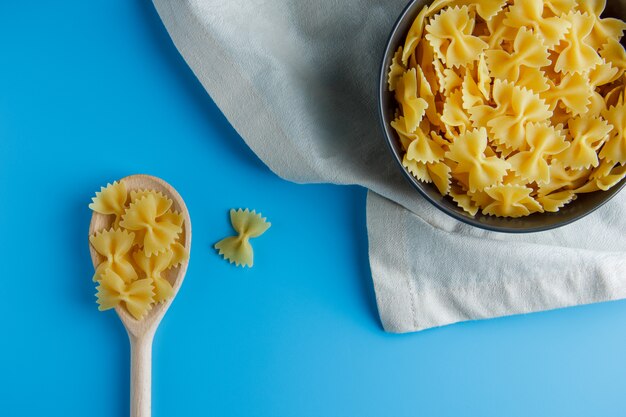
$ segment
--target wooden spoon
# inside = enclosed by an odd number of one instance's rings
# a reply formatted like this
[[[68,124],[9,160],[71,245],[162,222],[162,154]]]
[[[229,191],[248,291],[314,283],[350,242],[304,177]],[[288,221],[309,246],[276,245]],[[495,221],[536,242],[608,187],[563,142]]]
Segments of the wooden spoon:
[[[151,417],[151,367],[152,345],[154,335],[159,324],[169,307],[183,282],[189,261],[185,261],[181,265],[163,272],[163,276],[171,283],[174,291],[174,297],[154,305],[144,318],[137,320],[128,313],[124,307],[118,306],[116,311],[127,331],[131,346],[131,417]],[[184,246],[189,253],[191,246],[191,225],[189,213],[182,198],[174,188],[159,178],[147,175],[133,175],[122,179],[128,191],[143,189],[159,191],[173,201],[172,209],[180,212],[184,219],[183,230],[181,235]],[[93,212],[89,230],[90,235],[98,231],[110,228],[113,222],[113,216],[105,215]],[[92,261],[95,267],[105,259],[89,245]]]

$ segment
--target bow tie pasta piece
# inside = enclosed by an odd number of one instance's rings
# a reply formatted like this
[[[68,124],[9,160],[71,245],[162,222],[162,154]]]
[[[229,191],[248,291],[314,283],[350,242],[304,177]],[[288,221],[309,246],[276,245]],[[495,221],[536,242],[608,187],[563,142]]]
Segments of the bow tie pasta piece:
[[[561,51],[555,64],[555,69],[557,72],[570,73],[579,73],[589,70],[595,66],[602,63],[602,59],[598,55],[594,47],[589,44],[588,39],[594,26],[594,18],[586,13],[582,14],[579,12],[571,12],[565,17],[571,26],[563,41],[567,46]]]
[[[493,89],[493,93],[497,114],[490,120],[486,123],[489,128],[495,142],[509,148],[520,149],[524,150],[526,148],[525,135],[525,125],[528,123],[547,121],[553,114],[542,99],[536,94],[532,92],[505,81],[495,80]]]
[[[596,65],[593,69],[589,71],[588,77],[589,85],[593,92],[589,109],[589,114],[593,116],[598,116],[601,112],[605,110],[606,106],[605,98],[599,90],[599,88],[615,81],[619,78],[619,69],[615,67],[610,63],[603,59],[602,64]]]
[[[111,309],[121,305],[123,305],[134,318],[138,320],[144,317],[151,308],[153,300],[153,288],[150,279],[142,279],[127,283],[118,275],[110,269],[107,269],[99,283],[96,296],[100,311]]]
[[[127,191],[124,182],[115,182],[113,183],[101,188],[100,192],[96,192],[96,196],[92,198],[92,202],[88,207],[95,212],[107,215],[115,215],[116,219],[114,225],[118,223],[125,210],[125,207],[127,199]]]
[[[472,199],[469,195],[461,190],[454,190],[449,192],[449,194],[452,198],[455,203],[461,208],[468,213],[473,216],[477,214],[480,208]]]
[[[423,182],[428,183],[432,183],[432,179],[429,174],[427,164],[408,159],[406,153],[403,157],[403,166],[417,179]]]
[[[619,70],[618,76],[622,76],[626,67],[626,51],[622,45],[617,40],[613,39],[609,39],[599,52],[601,56],[605,61],[610,63]]]
[[[609,162],[618,163],[622,165],[626,165],[626,107],[622,98],[621,102],[605,111],[603,113],[604,118],[612,125],[614,129],[611,133],[610,137],[598,155]]]
[[[392,126],[400,136],[405,138],[403,142],[408,142],[407,151],[407,156],[409,159],[424,163],[435,162],[443,159],[445,152],[442,147],[429,137],[424,134],[422,130],[418,128],[413,132],[409,132],[407,131],[405,118],[401,117],[392,122]]]
[[[395,91],[397,83],[402,76],[406,70],[402,62],[402,47],[399,47],[395,53],[392,59],[392,63],[389,70],[388,75],[388,81],[389,91]]]
[[[442,162],[427,164],[428,173],[432,180],[435,185],[441,194],[445,196],[449,193],[451,184],[451,169],[446,163]]]
[[[187,249],[179,242],[174,242],[170,248],[170,250],[172,253],[172,258],[168,267],[168,269],[176,267],[180,265],[184,262],[188,261],[189,257],[189,253]]]
[[[476,191],[481,191],[490,186],[501,182],[507,170],[511,168],[509,163],[495,156],[489,157],[484,156],[488,141],[486,129],[483,128],[465,132],[451,144],[450,149],[446,154],[446,157],[457,163],[456,167],[452,170],[456,173],[469,173],[469,190],[473,192]]]
[[[239,209],[237,210],[231,209],[230,214],[231,222],[233,227],[238,234],[238,236],[228,237],[215,244],[218,253],[231,263],[235,263],[238,266],[253,266],[253,249],[249,242],[249,238],[255,238],[261,236],[271,225],[265,218],[253,211]]]
[[[546,47],[550,48],[557,44],[563,39],[571,26],[571,22],[561,17],[543,17],[544,8],[544,4],[543,0],[515,0],[513,5],[509,9],[503,22],[506,25],[515,28],[519,28],[523,27],[532,28],[535,33],[543,39]]]
[[[626,23],[618,19],[612,18],[602,18],[600,17],[604,10],[606,5],[606,0],[578,0],[578,6],[580,10],[592,16],[594,20],[593,29],[590,36],[589,43],[596,49],[600,49],[601,46],[605,44],[607,40],[612,39],[619,41],[623,35],[624,30],[626,30]]]
[[[626,165],[615,164],[611,162],[604,161],[590,177],[596,181],[597,186],[601,191],[606,191],[616,185],[626,177]]]
[[[136,201],[129,206],[122,218],[120,225],[126,229],[135,231],[142,232],[144,237],[142,243],[146,256],[150,256],[166,250],[175,242],[178,236],[182,231],[182,227],[167,220],[164,220],[158,216],[159,212],[159,198],[153,194],[148,194],[136,200]]]
[[[605,120],[600,118],[576,117],[568,122],[569,133],[572,138],[571,146],[555,157],[566,166],[573,169],[582,169],[599,166],[599,161],[597,151],[609,137],[609,133],[613,130],[613,126],[608,124]]]
[[[157,207],[156,212],[156,216],[159,217],[165,215],[171,207],[173,203],[171,199],[168,198],[160,192],[158,192],[147,190],[134,190],[130,192],[131,204],[144,197],[148,195],[152,195],[156,199]]]
[[[419,129],[415,133],[415,138],[408,147],[406,155],[407,155],[408,159],[424,163],[432,163],[437,162],[443,159],[445,154],[445,150],[441,146],[428,136],[427,136]]]
[[[169,251],[160,253],[149,257],[146,256],[143,251],[135,251],[133,254],[133,258],[138,267],[143,273],[146,278],[150,279],[154,290],[154,302],[159,303],[174,296],[174,291],[172,286],[169,281],[162,277],[162,272],[169,268],[172,262],[173,253]]]
[[[442,195],[445,195],[449,193],[451,184],[451,169],[445,162],[425,163],[411,160],[405,155],[403,158],[403,165],[416,179],[428,183],[434,183],[434,184]]]
[[[415,51],[422,38],[424,28],[424,24],[426,15],[429,10],[428,6],[424,6],[412,24],[407,34],[404,46],[400,51],[401,55],[401,60],[404,65],[408,64],[409,58]]]
[[[565,135],[548,124],[542,123],[528,124],[526,128],[526,140],[531,149],[529,151],[519,152],[507,160],[511,165],[516,174],[529,182],[546,183],[550,181],[550,169],[547,159],[551,156],[561,153],[569,147],[570,143],[566,141]]]
[[[461,133],[472,127],[472,123],[468,114],[463,107],[463,91],[459,89],[454,92],[448,97],[444,103],[441,119],[446,125],[448,127],[457,127]]]
[[[551,61],[548,57],[548,51],[539,37],[526,28],[521,28],[518,32],[513,45],[513,54],[502,50],[489,50],[485,52],[486,60],[490,73],[493,77],[514,82],[519,79],[520,67],[538,68],[550,65]]]
[[[554,110],[559,102],[563,103],[566,109],[570,111],[573,116],[585,114],[591,102],[594,91],[588,80],[587,76],[575,73],[565,75],[562,79],[560,84],[556,85],[549,79],[548,82],[550,88],[539,95],[548,103],[550,110]]]
[[[574,190],[575,193],[588,193],[600,191],[606,191],[615,186],[626,177],[626,166],[624,166],[603,160],[598,167],[593,170],[589,176],[589,181],[585,184]]]
[[[488,48],[488,44],[479,38],[471,34],[474,28],[475,21],[470,18],[469,10],[467,6],[446,9],[433,18],[426,27],[426,33],[425,37],[430,43],[438,57],[449,67],[458,67],[464,65],[476,60],[485,49]]]
[[[570,203],[576,199],[576,195],[574,191],[568,190],[558,192],[543,196],[538,196],[537,200],[542,207],[544,212],[557,212],[566,205]]]
[[[538,196],[545,196],[559,190],[565,189],[570,190],[575,190],[583,185],[587,182],[592,171],[591,169],[581,169],[579,170],[567,168],[564,164],[554,158],[550,165],[550,182],[545,184],[540,184],[538,190]]]
[[[116,229],[104,230],[106,231],[97,232],[89,237],[89,241],[94,249],[106,259],[97,266],[93,279],[95,281],[100,280],[105,270],[111,269],[126,282],[130,282],[137,279],[137,275],[131,263],[128,255],[133,245],[135,236],[125,230]]]
[[[533,213],[542,211],[541,205],[530,195],[533,190],[527,187],[519,185],[495,185],[484,190],[494,201],[485,207],[482,211],[486,214],[501,217],[512,217],[514,218],[526,216]]]
[[[412,132],[417,129],[426,111],[428,104],[424,99],[417,96],[417,75],[415,69],[410,69],[401,76],[396,85],[396,98],[400,105],[405,118],[408,131]]]
[[[418,93],[419,97],[425,101],[427,105],[425,112],[427,118],[429,122],[434,124],[438,126],[441,125],[440,115],[437,110],[435,99],[435,96],[432,90],[431,86],[426,77],[421,67],[417,65],[416,69],[417,75],[417,85]]]

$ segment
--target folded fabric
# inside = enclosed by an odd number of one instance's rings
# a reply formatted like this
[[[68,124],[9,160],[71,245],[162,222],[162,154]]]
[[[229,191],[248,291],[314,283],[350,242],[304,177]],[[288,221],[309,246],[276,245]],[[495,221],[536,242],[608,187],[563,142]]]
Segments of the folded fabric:
[[[285,0],[222,1],[218,0],[154,0],[155,6],[178,50],[226,117],[251,148],[276,174],[291,181],[359,184],[370,189],[367,207],[370,260],[380,317],[386,331],[409,332],[461,321],[516,314],[626,297],[626,196],[624,192],[598,211],[576,223],[551,232],[522,235],[509,235],[483,231],[460,223],[433,208],[411,188],[401,174],[386,147],[377,121],[376,96],[378,71],[387,35],[407,0],[380,2],[369,0],[323,0],[300,2]]]

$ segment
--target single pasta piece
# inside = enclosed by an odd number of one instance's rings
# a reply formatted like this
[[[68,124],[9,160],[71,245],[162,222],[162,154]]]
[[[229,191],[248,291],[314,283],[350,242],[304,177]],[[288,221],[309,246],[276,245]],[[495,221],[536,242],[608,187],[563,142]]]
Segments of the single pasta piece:
[[[97,266],[93,279],[95,281],[99,280],[107,268],[112,270],[126,282],[131,282],[137,278],[137,274],[130,261],[129,253],[134,243],[134,234],[122,229],[111,229],[96,233],[88,238],[94,249],[106,259]]]
[[[154,302],[158,303],[170,298],[174,295],[174,291],[169,281],[162,277],[162,273],[171,266],[174,252],[168,251],[147,257],[143,251],[139,250],[133,253],[133,258],[136,264],[146,278],[150,279],[154,290]]]
[[[550,170],[548,160],[550,156],[556,155],[566,150],[571,145],[566,140],[565,135],[560,131],[545,123],[533,123],[526,126],[526,141],[530,147],[529,151],[519,152],[507,160],[511,165],[514,171],[523,179],[529,182],[546,183],[550,181]]]
[[[554,46],[560,42],[571,27],[571,22],[564,18],[559,16],[549,17],[544,17],[544,4],[543,0],[515,0],[513,5],[509,9],[503,22],[506,25],[515,28],[519,28],[523,27],[532,28],[535,33],[543,39],[545,46],[549,48]]]
[[[571,12],[565,17],[571,24],[569,31],[566,35],[564,41],[568,45],[561,52],[555,64],[555,69],[558,72],[571,73],[579,73],[589,70],[602,62],[594,47],[589,44],[588,40],[594,25],[594,18],[587,14],[582,14],[579,12]]]
[[[130,283],[126,283],[122,278],[110,269],[107,269],[99,283],[96,296],[100,311],[111,309],[121,305],[124,306],[133,317],[138,320],[144,317],[151,308],[153,301],[153,287],[150,279],[142,279],[136,280]]]
[[[499,183],[506,174],[506,171],[511,167],[509,163],[495,156],[485,157],[485,151],[487,147],[487,133],[485,129],[481,128],[466,133],[462,135],[450,146],[450,150],[445,156],[458,164],[453,171],[456,173],[469,173],[469,190],[473,192],[476,191],[481,191],[490,186]]]
[[[618,163],[622,165],[626,165],[626,107],[624,103],[624,98],[622,95],[622,100],[616,105],[611,107],[603,112],[603,115],[609,124],[610,123],[614,128],[614,129],[610,137],[600,152],[599,156],[609,162]]]
[[[139,198],[129,206],[122,218],[120,225],[126,229],[140,232],[144,236],[140,243],[143,247],[146,255],[150,256],[166,250],[174,243],[183,228],[161,216],[166,213],[162,210],[164,206],[159,205],[160,198],[152,193]]]
[[[115,223],[119,222],[125,210],[126,201],[128,197],[126,188],[123,182],[114,182],[113,184],[109,184],[105,187],[101,187],[100,192],[96,192],[96,196],[92,198],[92,203],[88,205],[90,209],[96,212],[107,215],[115,215],[116,217]]]
[[[593,167],[597,167],[600,163],[598,156],[597,151],[606,141],[609,137],[609,133],[613,130],[613,126],[608,124],[606,121],[600,118],[577,117],[570,120],[568,124],[570,134],[573,138],[571,145],[561,153],[554,157],[563,162],[565,166],[574,169],[581,169]]]
[[[623,35],[624,30],[626,30],[626,23],[618,19],[612,18],[601,18],[600,16],[604,11],[606,4],[606,0],[578,0],[577,5],[583,13],[586,13],[593,17],[594,21],[592,32],[591,31],[589,42],[596,50],[601,48],[608,39],[620,40]]]
[[[489,50],[485,52],[488,67],[493,77],[514,82],[519,79],[520,69],[524,67],[531,68],[539,68],[550,65],[548,50],[544,46],[541,38],[525,28],[521,28],[518,32],[513,45],[513,52],[509,53],[503,50]]]
[[[470,18],[469,11],[467,6],[461,7],[447,8],[431,20],[430,24],[426,26],[427,35],[424,36],[431,44],[436,53],[447,66],[456,67],[467,64],[477,59],[484,50],[488,48],[488,44],[478,37],[472,35],[475,21]]]
[[[542,211],[542,207],[530,194],[533,189],[520,185],[498,185],[487,188],[485,191],[494,201],[485,207],[483,211],[488,214],[500,217],[522,217],[537,212]]]
[[[233,227],[238,234],[237,236],[228,237],[216,243],[214,247],[218,250],[218,253],[231,263],[235,263],[236,266],[244,266],[253,267],[253,249],[249,241],[252,238],[260,237],[271,225],[260,213],[258,215],[254,210],[244,209],[246,210],[238,209],[239,210],[230,209],[230,218]]]

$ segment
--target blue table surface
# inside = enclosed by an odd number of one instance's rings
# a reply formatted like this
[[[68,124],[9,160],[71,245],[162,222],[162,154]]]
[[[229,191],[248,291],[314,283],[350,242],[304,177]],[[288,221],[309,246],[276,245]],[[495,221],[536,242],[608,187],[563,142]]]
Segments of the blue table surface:
[[[2,199],[0,250],[2,273],[0,288],[0,416],[125,416],[129,409],[129,348],[126,333],[113,312],[97,312],[87,241],[90,197],[101,185],[132,173],[150,173],[170,181],[185,198],[193,219],[194,239],[189,270],[181,290],[156,335],[153,356],[153,415],[163,416],[626,416],[626,302],[616,302],[529,315],[460,324],[409,335],[393,335],[383,332],[378,318],[368,262],[365,220],[365,190],[355,187],[292,184],[277,177],[252,153],[216,107],[173,46],[151,3],[146,0],[71,0],[60,2],[2,2],[0,9],[0,195]],[[269,232],[254,242],[257,258],[253,269],[234,268],[217,255],[211,245],[231,232],[226,210],[234,206],[260,209],[274,223]]]

